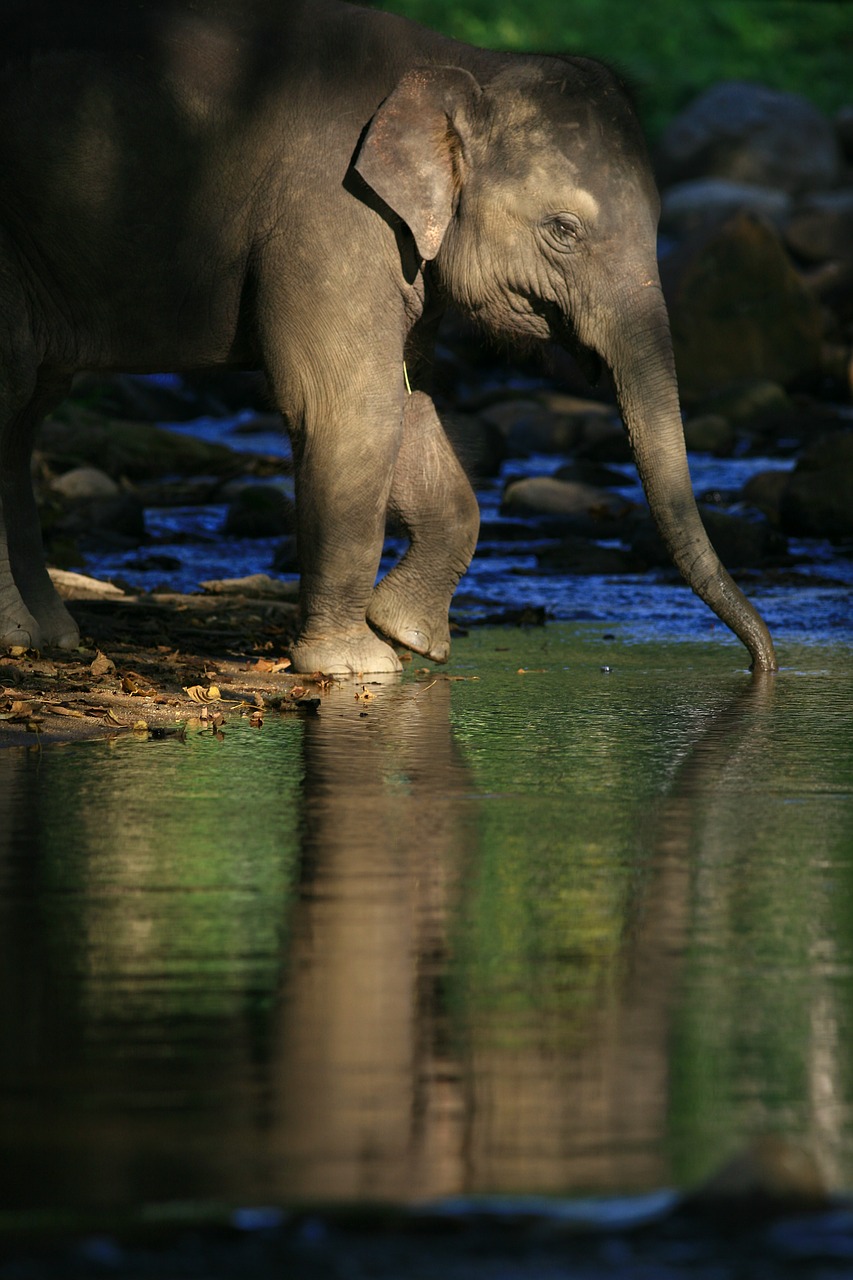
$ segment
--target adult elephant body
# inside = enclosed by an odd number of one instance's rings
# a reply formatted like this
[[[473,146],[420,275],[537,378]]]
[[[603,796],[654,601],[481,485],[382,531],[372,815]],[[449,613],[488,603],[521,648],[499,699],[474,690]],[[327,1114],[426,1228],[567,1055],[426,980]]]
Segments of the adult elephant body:
[[[696,512],[687,470],[667,321],[654,258],[658,202],[636,117],[613,73],[586,59],[503,55],[462,45],[401,19],[330,0],[7,0],[0,40],[6,59],[0,83],[0,643],[74,645],[78,635],[45,570],[28,466],[38,420],[64,395],[76,370],[166,371],[227,365],[262,367],[291,432],[296,470],[302,629],[292,654],[298,671],[371,672],[398,668],[392,640],[440,661],[448,656],[448,602],[473,553],[478,525],[477,504],[428,397],[430,346],[447,299],[492,330],[530,340],[553,338],[609,364],[651,508],[674,558],[690,584],[745,642],[757,667],[774,667],[772,643],[761,619],[718,563]],[[389,508],[411,535],[408,553],[376,587],[375,581]]]

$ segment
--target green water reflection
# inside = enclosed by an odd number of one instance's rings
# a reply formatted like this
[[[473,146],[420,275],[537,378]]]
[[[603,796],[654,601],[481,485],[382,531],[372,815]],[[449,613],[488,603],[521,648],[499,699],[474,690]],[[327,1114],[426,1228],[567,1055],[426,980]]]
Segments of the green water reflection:
[[[613,1193],[692,1183],[751,1134],[781,1130],[811,1143],[833,1186],[853,1187],[853,1028],[853,656],[847,649],[787,651],[789,668],[773,679],[752,681],[733,647],[606,644],[595,632],[560,626],[533,632],[482,632],[457,642],[449,678],[436,672],[369,687],[366,701],[351,684],[330,692],[314,720],[268,720],[260,731],[233,717],[223,736],[0,752],[0,1196],[7,1208],[118,1205],[153,1199],[214,1197],[237,1202],[415,1197],[466,1192]]]

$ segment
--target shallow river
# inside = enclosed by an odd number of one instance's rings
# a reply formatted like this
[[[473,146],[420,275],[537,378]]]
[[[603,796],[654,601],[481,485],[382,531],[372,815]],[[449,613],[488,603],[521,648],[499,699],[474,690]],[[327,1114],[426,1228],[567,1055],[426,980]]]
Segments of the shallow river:
[[[853,647],[785,642],[778,677],[752,680],[737,645],[669,640],[646,644],[593,625],[554,624],[528,631],[485,629],[456,640],[448,670],[329,691],[316,718],[268,718],[260,731],[235,715],[221,737],[191,729],[185,738],[0,751],[0,1202],[9,1210],[96,1209],[172,1199],[245,1205],[390,1200],[476,1194],[625,1195],[692,1186],[753,1135],[778,1132],[811,1147],[831,1188],[853,1187]]]

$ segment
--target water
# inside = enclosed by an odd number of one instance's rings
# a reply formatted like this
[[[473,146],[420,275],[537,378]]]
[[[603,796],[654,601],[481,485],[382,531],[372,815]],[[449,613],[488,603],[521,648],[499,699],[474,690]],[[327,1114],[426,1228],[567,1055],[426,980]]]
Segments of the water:
[[[462,622],[477,621],[505,610],[544,610],[555,619],[628,626],[635,638],[721,636],[725,630],[671,570],[660,573],[576,576],[539,567],[536,553],[550,545],[537,521],[513,519],[514,526],[529,525],[530,540],[503,541],[499,511],[504,486],[513,478],[552,474],[563,460],[550,454],[508,459],[497,478],[477,487],[483,522],[476,555],[453,601],[453,615]],[[140,548],[91,550],[86,556],[85,572],[142,590],[197,591],[201,582],[271,571],[280,539],[222,537],[228,505],[222,504],[152,508],[145,511],[149,543]],[[853,643],[853,562],[849,547],[791,539],[790,550],[796,560],[794,577],[770,573],[745,575],[742,582],[774,633],[782,631],[807,640]],[[689,459],[696,494],[737,494],[751,477],[765,470],[790,470],[794,460],[776,457],[718,458],[696,453]],[[246,434],[253,421],[251,415],[238,414],[169,425],[171,429],[235,447],[283,457],[290,452],[285,436],[262,419],[262,432]],[[618,490],[629,502],[644,502],[635,467],[627,463],[612,468],[624,474],[624,485]],[[381,577],[399,557],[405,544],[389,538],[380,568]],[[292,478],[278,481],[292,497]],[[295,580],[295,573],[276,575]]]
[[[529,631],[487,629],[456,640],[449,670],[330,690],[315,719],[228,720],[222,739],[193,728],[185,738],[0,751],[0,1202],[10,1213],[106,1210],[165,1200],[239,1205],[402,1202],[452,1195],[632,1196],[694,1185],[752,1136],[774,1132],[811,1147],[831,1187],[853,1189],[853,649],[785,642],[778,677],[753,681],[737,645],[604,639],[601,627],[558,624]]]

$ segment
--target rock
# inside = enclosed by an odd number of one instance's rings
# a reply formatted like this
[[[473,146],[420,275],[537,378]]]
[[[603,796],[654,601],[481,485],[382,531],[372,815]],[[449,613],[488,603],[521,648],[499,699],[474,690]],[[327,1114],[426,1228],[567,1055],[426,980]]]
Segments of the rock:
[[[200,406],[198,396],[187,388],[179,375],[163,375],[147,376],[123,374],[102,374],[82,373],[75,378],[72,393],[75,398],[82,398],[96,406],[99,412],[113,416],[142,422],[178,422],[191,420],[200,416],[206,411]]]
[[[720,178],[774,188],[794,194],[835,186],[841,170],[841,152],[833,125],[816,107],[798,95],[743,81],[725,81],[712,86],[698,97],[664,130],[657,152],[657,169],[662,186],[696,178]]]
[[[824,368],[828,376],[839,382],[844,378],[838,367],[849,348],[849,335],[847,324],[853,317],[853,187],[848,186],[839,190],[815,194],[801,201],[786,223],[784,233],[787,246],[804,264],[804,278],[810,291],[829,310],[835,321],[835,338],[838,344],[836,349],[827,348],[824,357]]]
[[[627,434],[618,418],[611,417],[587,423],[576,446],[576,456],[580,459],[603,464],[624,463],[632,462],[633,458]]]
[[[55,478],[49,486],[53,491],[70,500],[81,500],[94,498],[113,497],[119,493],[119,488],[115,481],[103,471],[96,467],[82,466],[70,470]]]
[[[722,563],[729,569],[761,567],[769,560],[775,560],[786,553],[786,539],[777,531],[764,524],[706,506],[700,506],[702,519],[711,541]],[[670,567],[672,560],[650,516],[637,525],[631,540],[631,550],[648,567]]]
[[[297,541],[296,536],[290,536],[281,540],[274,549],[271,564],[273,572],[281,574],[290,574],[299,572]]]
[[[567,453],[599,428],[613,430],[617,414],[612,406],[556,392],[544,393],[539,396],[495,403],[481,410],[480,416],[500,429],[506,438],[508,453],[512,456],[528,456],[532,453]]]
[[[142,504],[134,494],[120,492],[113,496],[97,497],[75,502],[50,523],[50,536],[76,539],[89,544],[117,546],[135,546],[147,539],[144,508]]]
[[[270,410],[271,400],[264,375],[253,371],[208,370],[196,373],[155,375],[84,373],[77,375],[73,383],[72,396],[84,399],[104,414],[129,420],[151,422],[183,422],[210,415],[217,416],[246,409]]]
[[[550,420],[550,412],[536,398],[519,396],[496,400],[480,406],[478,410],[479,416],[485,421],[495,426],[506,438],[516,427],[534,423],[539,419]]]
[[[710,1177],[704,1184],[685,1199],[685,1208],[706,1212],[748,1217],[792,1214],[827,1209],[830,1203],[828,1190],[814,1156],[806,1149],[780,1136],[766,1135],[756,1139]]]
[[[576,535],[562,538],[556,545],[547,548],[537,555],[537,561],[540,568],[557,572],[582,576],[589,575],[608,575],[632,573],[640,567],[637,558],[627,551],[613,547],[603,547],[588,539]]]
[[[779,227],[783,226],[793,208],[792,198],[785,192],[772,188],[718,178],[700,178],[679,183],[664,191],[662,197],[661,230],[666,234],[682,238],[704,228],[709,224],[719,222],[741,211],[748,211],[764,217]]]
[[[831,259],[850,261],[853,257],[853,188],[848,188],[814,194],[800,202],[787,220],[784,229],[785,242],[791,250],[807,261],[821,262]]]
[[[740,495],[741,500],[761,512],[773,526],[780,526],[782,496],[789,480],[789,472],[777,469],[763,471],[756,474],[744,485]]]
[[[684,425],[685,440],[688,451],[713,453],[717,456],[728,456],[734,448],[736,437],[734,427],[728,419],[718,414],[704,414],[687,420]]]
[[[843,156],[848,164],[853,164],[853,104],[843,106],[836,114],[833,121],[839,145]]]
[[[125,597],[125,591],[112,583],[74,572],[52,568],[47,571],[58,594],[64,599],[119,599]]]
[[[705,235],[692,240],[668,256],[662,264],[663,287],[668,301],[679,384],[683,400],[696,401],[719,389],[744,378],[772,379],[785,385],[806,374],[813,374],[820,368],[823,331],[822,311],[791,265],[778,234],[766,223],[749,214],[739,214]]]
[[[801,456],[782,493],[780,508],[780,521],[785,532],[793,536],[828,538],[838,540],[853,537],[853,432],[847,431],[826,436],[807,449]]]
[[[562,481],[551,477],[531,477],[512,482],[506,488],[501,506],[501,514],[514,515],[548,516],[553,522],[570,524],[579,532],[601,535],[604,529],[626,519],[635,509],[633,505],[603,489],[577,482]]]
[[[624,474],[591,460],[579,459],[561,466],[554,474],[554,478],[565,481],[574,481],[599,488],[622,487],[631,482]]]
[[[222,531],[227,535],[242,538],[267,538],[293,533],[295,526],[295,504],[281,489],[271,485],[251,484],[243,487],[237,494],[229,506]]]
[[[794,414],[794,405],[784,388],[777,382],[759,378],[746,378],[733,383],[703,399],[699,406],[700,413],[720,416],[740,427],[752,429],[769,419],[775,421],[782,417],[786,418]]]
[[[557,415],[535,401],[518,401],[502,405],[496,405],[483,412],[481,416],[504,433],[507,455],[515,457],[525,457],[533,453],[565,453],[573,448],[579,436],[581,427],[577,420],[569,415]]]
[[[230,596],[237,595],[261,599],[294,600],[298,595],[298,583],[293,581],[282,581],[265,574],[259,573],[236,579],[207,580],[199,584],[205,594]]]
[[[97,466],[114,478],[126,477],[131,480],[155,478],[165,474],[196,475],[229,475],[246,469],[246,457],[224,446],[205,442],[190,435],[171,431],[148,423],[130,423],[104,417],[71,401],[67,401],[40,427],[39,450],[53,470],[62,472],[83,464]]]

